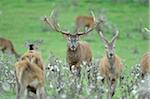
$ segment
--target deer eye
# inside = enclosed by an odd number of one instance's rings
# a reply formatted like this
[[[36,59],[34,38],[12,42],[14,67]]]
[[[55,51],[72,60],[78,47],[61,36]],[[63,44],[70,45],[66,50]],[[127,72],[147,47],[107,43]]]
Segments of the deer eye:
[[[71,37],[68,37],[68,40],[71,41]]]

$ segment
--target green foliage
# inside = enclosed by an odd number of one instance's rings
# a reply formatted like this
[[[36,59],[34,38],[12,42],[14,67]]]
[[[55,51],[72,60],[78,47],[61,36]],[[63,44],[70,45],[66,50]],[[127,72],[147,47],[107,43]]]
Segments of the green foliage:
[[[144,53],[148,51],[148,40],[143,40],[143,35],[140,30],[144,27],[148,27],[148,6],[144,6],[136,2],[141,0],[126,0],[131,1],[126,3],[122,2],[115,3],[109,2],[112,0],[78,0],[78,5],[74,6],[72,3],[73,0],[34,0],[0,0],[0,37],[3,37],[9,39],[13,42],[14,46],[18,53],[22,54],[27,50],[24,46],[25,41],[32,40],[43,39],[44,43],[40,46],[40,50],[44,58],[45,63],[49,62],[47,59],[49,52],[53,52],[55,56],[59,57],[64,62],[65,60],[66,42],[62,35],[58,33],[51,31],[41,20],[45,15],[48,16],[53,9],[57,8],[59,13],[59,17],[58,19],[62,28],[64,29],[73,30],[74,24],[74,20],[77,15],[89,15],[89,9],[93,9],[97,16],[101,11],[105,15],[107,19],[107,23],[112,27],[110,28],[106,28],[104,34],[107,38],[111,39],[112,36],[111,31],[115,28],[119,29],[120,32],[118,40],[116,42],[116,52],[123,60],[126,64],[126,74],[134,64],[139,63],[141,57]],[[94,58],[99,58],[104,55],[104,47],[103,43],[99,39],[98,34],[94,31],[87,36],[80,38],[86,41],[91,45]],[[116,0],[116,1],[120,1],[120,0]],[[126,1],[122,0],[121,1]]]

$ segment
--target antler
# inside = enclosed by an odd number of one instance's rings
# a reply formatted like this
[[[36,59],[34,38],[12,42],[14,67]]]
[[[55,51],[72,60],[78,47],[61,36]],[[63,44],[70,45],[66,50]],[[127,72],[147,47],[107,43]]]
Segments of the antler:
[[[103,42],[108,44],[109,42],[108,41],[104,36],[102,32],[103,31],[99,31],[98,33],[100,37]]]
[[[51,27],[54,31],[59,32],[63,34],[69,35],[68,34],[71,32],[64,31],[63,32],[60,28],[59,22],[58,24],[55,18],[57,16],[53,16],[54,10],[51,12],[50,20],[46,17],[44,18],[44,22]]]
[[[80,35],[78,36],[88,34],[90,32],[95,28],[91,28],[86,31],[84,32],[78,32],[77,35]]]
[[[117,29],[115,36],[112,38],[111,42],[114,43],[114,42],[118,36],[119,32]]]
[[[144,28],[145,31],[149,33],[150,33],[150,29],[146,28]]]
[[[96,19],[95,15],[93,11],[90,11],[94,21],[96,24]]]

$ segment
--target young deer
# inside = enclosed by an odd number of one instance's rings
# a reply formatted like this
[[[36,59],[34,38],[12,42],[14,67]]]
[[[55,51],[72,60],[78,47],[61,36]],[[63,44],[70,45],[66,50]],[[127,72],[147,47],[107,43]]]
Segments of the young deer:
[[[38,59],[40,59],[39,55],[37,55],[36,51],[30,50],[29,51],[25,53],[19,61],[15,64],[16,80],[16,84],[17,88],[16,92],[17,96],[16,94],[16,99],[21,99],[22,95],[26,94],[25,95],[25,99],[28,99],[32,97],[32,99],[45,99],[44,82],[44,74],[43,63],[41,66],[41,60]]]
[[[30,62],[35,64],[41,68],[43,71],[44,69],[43,65],[44,67],[43,61],[41,57],[39,52],[35,50],[37,49],[36,48],[34,44],[29,44],[29,50],[25,53],[22,55],[21,60],[25,60],[30,61]]]
[[[88,43],[83,42],[79,41],[80,36],[85,35],[92,31],[94,29],[92,28],[91,28],[88,30],[84,32],[76,32],[71,34],[70,32],[62,31],[59,26],[59,25],[55,19],[52,19],[55,17],[53,15],[53,18],[51,17],[51,18],[49,21],[45,16],[44,22],[45,20],[45,23],[49,25],[53,30],[62,34],[63,34],[64,37],[67,41],[68,42],[67,47],[67,51],[66,60],[70,68],[70,71],[74,70],[73,69],[77,70],[77,75],[80,76],[80,64],[85,61],[86,62],[88,63],[86,64],[90,64],[92,60],[92,54],[91,49]],[[53,11],[51,15],[52,16],[53,14]]]
[[[1,38],[0,36],[0,49],[4,54],[5,51],[9,51],[13,54],[14,54],[17,59],[21,56],[15,51],[15,50],[13,45],[11,41],[4,38]]]
[[[141,66],[142,78],[143,79],[146,74],[150,74],[150,52],[146,52],[148,53],[145,53],[141,60],[140,65]]]
[[[115,35],[110,42],[106,39],[101,31],[98,31],[100,37],[105,46],[106,55],[101,59],[99,66],[100,70],[100,74],[103,76],[107,83],[109,88],[108,97],[108,99],[112,99],[111,98],[114,94],[115,93],[115,89],[117,81],[116,81],[121,75],[122,70],[123,66],[121,62],[121,58],[120,60],[119,56],[116,55],[114,51],[115,49],[115,41],[119,33],[118,30]]]

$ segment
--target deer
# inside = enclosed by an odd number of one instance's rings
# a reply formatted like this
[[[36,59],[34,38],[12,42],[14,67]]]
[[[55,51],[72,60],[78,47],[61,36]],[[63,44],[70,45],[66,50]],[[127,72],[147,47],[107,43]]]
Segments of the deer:
[[[11,53],[15,55],[15,56],[17,60],[20,56],[16,51],[14,48],[14,47],[11,41],[7,39],[0,37],[0,49],[2,52],[3,53],[7,52],[5,51],[10,51]]]
[[[141,75],[142,79],[144,79],[145,75],[150,74],[150,52],[146,52],[148,53],[145,53],[141,59],[140,63]]]
[[[30,59],[30,62],[35,64],[41,68],[43,71],[44,69],[44,67],[42,66],[44,66],[42,57],[41,56],[39,52],[35,50],[38,48],[34,45],[36,44],[32,44],[32,43],[27,46],[29,46],[29,50],[25,53],[22,55],[20,59],[23,60],[28,60],[29,61]]]
[[[16,62],[15,67],[16,83],[16,99],[21,99],[22,96],[26,98],[24,99],[30,99],[28,98],[37,99],[45,99],[44,81],[44,69],[42,64],[41,66],[41,61],[37,60],[40,59],[36,52],[31,48],[34,46],[30,45],[30,47],[29,51],[28,51],[23,55],[22,56],[20,60]],[[30,50],[31,49],[33,50]]]
[[[80,39],[80,37],[87,34],[93,30],[93,28],[91,28],[84,32],[76,32],[72,33],[68,31],[64,31],[61,29],[59,24],[55,18],[56,18],[53,13],[55,12],[53,11],[52,10],[50,20],[46,17],[44,18],[44,22],[51,28],[55,31],[62,34],[67,41],[67,45],[66,60],[69,66],[70,72],[71,70],[73,74],[74,69],[76,71],[78,72],[76,72],[77,76],[80,76],[80,72],[81,68],[80,66],[84,61],[85,63],[86,61],[87,65],[91,64],[92,60],[92,52],[89,44],[85,42],[81,42]]]
[[[78,31],[76,32],[80,31],[81,28],[84,28],[85,31],[89,29],[94,27],[97,22],[99,21],[99,25],[103,26],[101,25],[104,24],[104,19],[102,19],[102,18],[98,20],[95,18],[95,15],[92,10],[91,13],[92,16],[81,16],[81,15],[76,17],[75,19],[75,23],[76,27],[75,31]]]
[[[101,32],[97,26],[96,29],[102,42],[104,43],[105,47],[105,52],[106,52],[104,57],[100,60],[99,66],[99,70],[102,77],[104,77],[103,81],[105,80],[107,82],[109,91],[107,97],[107,99],[112,99],[113,95],[115,94],[115,90],[117,82],[117,80],[121,77],[122,69],[123,71],[123,66],[121,62],[121,58],[116,54],[115,53],[115,42],[117,37],[118,37],[119,32],[118,30],[114,36],[111,41],[108,41],[104,36],[102,32],[102,30]]]

